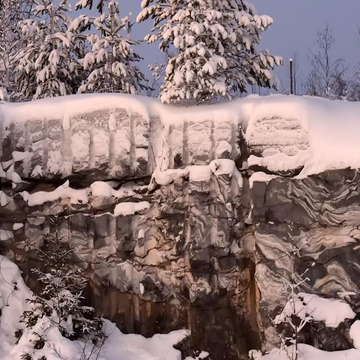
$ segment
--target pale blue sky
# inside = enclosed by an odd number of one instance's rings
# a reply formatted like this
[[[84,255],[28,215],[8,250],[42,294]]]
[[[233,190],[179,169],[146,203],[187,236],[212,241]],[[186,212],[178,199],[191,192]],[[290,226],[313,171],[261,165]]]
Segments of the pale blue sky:
[[[360,0],[250,0],[255,6],[259,14],[265,14],[271,16],[274,20],[274,24],[268,31],[263,34],[263,40],[260,47],[269,49],[273,54],[282,56],[286,61],[297,51],[299,58],[300,76],[305,77],[308,71],[307,58],[308,48],[314,48],[317,31],[324,29],[327,23],[333,30],[333,34],[336,40],[333,53],[335,57],[344,57],[349,64],[349,76],[353,71],[356,63],[360,61],[360,52],[358,32],[358,26],[360,26]],[[148,64],[162,59],[155,46],[144,45],[139,46],[139,51]],[[131,11],[135,19],[140,9],[141,0],[119,0],[123,15]],[[136,25],[133,30],[133,38],[142,38],[151,27],[151,19],[146,23]],[[286,69],[276,71],[285,84],[287,80]]]

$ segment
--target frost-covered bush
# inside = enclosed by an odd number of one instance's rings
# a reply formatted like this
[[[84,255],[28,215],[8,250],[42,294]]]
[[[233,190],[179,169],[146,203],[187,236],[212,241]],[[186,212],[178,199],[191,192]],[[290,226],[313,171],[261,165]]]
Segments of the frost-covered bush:
[[[87,284],[87,280],[83,276],[80,268],[71,263],[72,250],[69,246],[59,241],[56,237],[50,236],[43,247],[38,250],[39,256],[43,264],[44,270],[34,269],[33,272],[37,279],[41,288],[39,295],[35,295],[26,301],[31,305],[29,309],[24,311],[22,316],[22,320],[27,328],[33,328],[37,325],[39,321],[45,317],[49,319],[50,324],[58,328],[62,336],[71,339],[92,339],[95,341],[102,336],[102,323],[101,319],[94,317],[94,308],[81,305],[83,298],[82,294]]]

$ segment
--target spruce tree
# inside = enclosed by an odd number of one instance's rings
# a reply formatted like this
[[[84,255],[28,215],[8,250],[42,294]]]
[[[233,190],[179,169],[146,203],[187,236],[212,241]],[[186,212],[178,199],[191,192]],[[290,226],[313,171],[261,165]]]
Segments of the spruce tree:
[[[191,101],[200,102],[213,100],[220,97],[230,99],[240,93],[246,92],[247,85],[258,85],[264,87],[275,87],[270,70],[281,63],[281,58],[270,55],[268,51],[257,51],[256,47],[260,41],[260,36],[272,23],[272,19],[267,16],[260,16],[256,15],[253,7],[243,0],[142,0],[143,9],[136,20],[140,22],[149,18],[153,19],[154,25],[152,32],[144,38],[149,43],[160,41],[160,50],[168,54],[169,60],[167,65],[165,78],[160,91],[160,98],[164,103]],[[172,50],[175,49],[175,55],[171,55]]]
[[[40,293],[27,300],[31,305],[29,310],[25,310],[22,316],[22,321],[28,329],[32,329],[44,316],[49,319],[51,325],[57,327],[62,335],[70,339],[91,339],[94,341],[103,337],[101,319],[94,317],[94,312],[93,308],[81,305],[83,298],[82,294],[87,284],[87,280],[83,275],[81,269],[72,263],[71,258],[74,250],[66,244],[60,241],[57,236],[49,235],[43,247],[37,250],[43,269],[38,268],[33,270],[41,288]]]
[[[93,6],[93,0],[81,0],[76,3],[76,7],[77,11],[79,9],[88,8],[91,10]],[[103,12],[105,0],[98,0],[97,3],[97,10],[101,13]]]
[[[91,45],[91,49],[80,62],[85,70],[90,72],[89,76],[79,89],[79,92],[100,92],[123,93],[135,94],[147,88],[145,76],[133,63],[141,61],[141,57],[133,50],[132,46],[140,43],[129,38],[130,16],[120,17],[119,3],[115,0],[111,0],[108,4],[107,11],[103,13],[92,22],[96,32],[87,37],[88,41]]]
[[[93,24],[93,18],[87,15],[83,14],[73,20],[70,24],[67,32],[67,36],[71,39],[71,50],[69,54],[72,60],[72,71],[71,84],[72,92],[77,93],[80,87],[84,82],[90,74],[90,70],[85,70],[81,64],[81,59],[83,59],[88,52],[91,52],[91,47],[87,39],[87,33],[90,31]]]
[[[29,3],[25,0],[2,0],[0,3],[0,100],[16,100],[18,89],[16,81],[16,75],[15,62],[20,50],[25,45],[17,25],[19,21],[23,20],[28,17],[30,9]]]
[[[56,0],[33,0],[34,6],[31,19],[21,21],[19,25],[26,43],[26,45],[20,53],[17,60],[18,80],[22,96],[22,100],[28,100],[51,97],[60,96],[74,93],[74,77],[76,77],[79,66],[76,58],[74,58],[73,40],[72,35],[68,30],[71,20],[68,14],[70,7],[67,0],[61,0],[59,4]]]

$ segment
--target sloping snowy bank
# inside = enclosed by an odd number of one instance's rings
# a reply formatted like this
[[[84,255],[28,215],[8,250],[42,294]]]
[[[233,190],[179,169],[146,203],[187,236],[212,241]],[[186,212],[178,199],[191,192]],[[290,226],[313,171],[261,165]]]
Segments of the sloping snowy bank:
[[[34,351],[31,341],[34,337],[33,333],[24,333],[18,345],[15,344],[16,340],[14,335],[16,330],[23,328],[23,324],[19,323],[19,318],[26,306],[25,299],[31,297],[31,292],[24,283],[19,270],[17,266],[5,257],[0,256],[0,307],[1,311],[0,322],[0,359],[5,360],[10,360],[19,359],[22,354]],[[173,345],[177,344],[190,333],[186,330],[175,331],[167,335],[155,335],[151,338],[147,339],[142,336],[133,334],[129,335],[122,334],[116,326],[107,320],[104,326],[105,333],[110,336],[104,346],[99,360],[181,360],[181,354],[178,350],[174,349]],[[61,336],[58,330],[51,326],[47,332],[47,340],[44,348],[36,351],[35,360],[45,355],[47,360],[76,360],[80,359],[84,345],[79,342],[73,342]],[[46,319],[36,324],[40,328],[46,325]]]

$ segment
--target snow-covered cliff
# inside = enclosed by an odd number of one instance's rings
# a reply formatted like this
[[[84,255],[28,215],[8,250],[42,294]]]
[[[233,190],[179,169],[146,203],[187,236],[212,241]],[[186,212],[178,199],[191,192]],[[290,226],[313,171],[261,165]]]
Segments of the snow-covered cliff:
[[[209,351],[216,360],[245,358],[249,348],[271,349],[277,342],[272,322],[285,300],[284,280],[294,272],[300,276],[306,268],[309,280],[302,285],[302,291],[330,297],[345,297],[357,313],[360,290],[357,249],[359,245],[360,208],[359,191],[360,145],[357,140],[360,127],[360,105],[313,98],[274,96],[262,98],[250,97],[225,104],[184,108],[161,105],[158,101],[140,97],[117,95],[84,95],[20,104],[0,104],[0,176],[3,184],[0,193],[0,250],[19,264],[27,275],[36,262],[32,248],[40,245],[48,232],[58,230],[61,237],[76,247],[75,259],[88,273],[93,285],[92,299],[99,311],[113,320],[125,331],[136,331],[145,335],[186,327],[193,331],[190,348]],[[352,346],[348,333],[350,321],[322,337],[308,329],[303,341],[330,350],[346,349]],[[288,258],[289,248],[300,247],[294,265]]]
[[[267,97],[249,97],[229,103],[207,106],[181,108],[163,105],[156,100],[136,96],[102,94],[74,96],[17,104],[1,104],[0,111],[2,147],[0,151],[4,170],[9,178],[14,170],[21,176],[27,178],[65,178],[91,174],[93,178],[104,179],[133,177],[151,175],[156,167],[162,170],[171,169],[175,167],[207,163],[218,158],[236,158],[239,153],[238,143],[240,126],[246,131],[245,137],[252,151],[248,166],[266,167],[270,172],[286,172],[297,169],[301,170],[301,177],[331,169],[358,168],[360,163],[358,151],[359,112],[360,106],[356,103],[336,102],[315,98],[275,96]],[[15,168],[8,171],[13,163]]]

